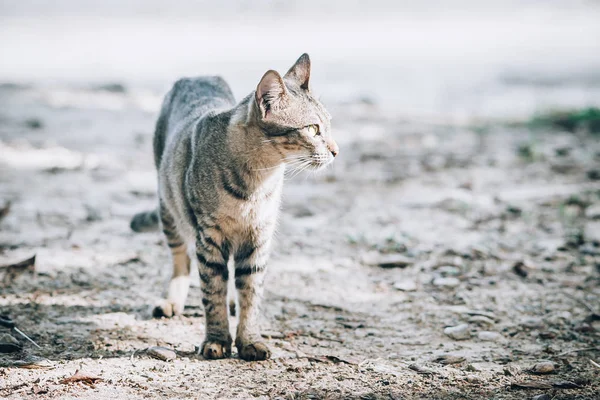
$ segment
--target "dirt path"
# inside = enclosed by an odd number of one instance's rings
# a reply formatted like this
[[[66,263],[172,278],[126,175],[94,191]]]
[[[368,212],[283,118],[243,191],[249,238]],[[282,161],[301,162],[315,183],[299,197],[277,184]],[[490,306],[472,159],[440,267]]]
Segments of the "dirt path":
[[[133,234],[127,224],[134,213],[154,206],[155,181],[151,152],[151,136],[159,94],[127,90],[40,89],[5,85],[0,88],[0,201],[11,200],[12,207],[0,226],[0,266],[37,255],[35,280],[26,274],[0,290],[0,311],[13,317],[19,327],[44,348],[40,351],[25,343],[25,352],[52,360],[54,369],[26,369],[13,367],[26,353],[0,355],[0,396],[11,398],[167,398],[402,399],[407,398],[522,399],[545,393],[555,399],[590,399],[600,390],[598,336],[600,243],[600,142],[596,136],[498,127],[479,129],[419,125],[397,120],[369,104],[331,105],[342,153],[332,169],[315,176],[298,176],[286,182],[283,212],[267,283],[263,330],[273,351],[273,360],[249,364],[236,358],[208,362],[193,353],[203,336],[203,312],[197,287],[193,288],[185,316],[169,320],[150,319],[150,306],[160,298],[169,273],[166,247],[159,233]],[[158,345],[177,350],[177,360],[167,362],[148,357],[143,350]],[[90,384],[59,384],[77,370],[104,379]],[[546,359],[555,371],[539,377],[529,370]],[[381,268],[382,256],[395,258],[395,267]]]

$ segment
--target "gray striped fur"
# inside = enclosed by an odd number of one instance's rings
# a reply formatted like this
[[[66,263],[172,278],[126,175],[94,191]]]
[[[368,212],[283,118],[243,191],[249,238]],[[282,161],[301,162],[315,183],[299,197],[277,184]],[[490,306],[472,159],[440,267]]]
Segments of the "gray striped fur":
[[[209,360],[230,356],[232,340],[229,332],[227,294],[228,280],[234,278],[240,306],[235,344],[241,358],[247,360],[265,360],[271,355],[261,338],[257,323],[264,276],[279,209],[285,169],[321,168],[333,161],[338,149],[330,134],[330,115],[309,90],[310,60],[304,53],[284,77],[271,70],[264,75],[254,92],[236,104],[231,91],[221,77],[205,77],[179,80],[166,96],[156,126],[154,141],[154,153],[159,185],[159,205],[157,214],[173,257],[173,273],[167,298],[154,311],[154,315],[170,317],[182,313],[189,285],[190,253],[198,259],[206,321],[206,336],[200,352]],[[131,224],[132,229],[139,231],[151,226],[155,213],[136,214]],[[234,277],[229,276],[228,264],[231,258],[235,263]],[[319,127],[317,135],[311,125]]]

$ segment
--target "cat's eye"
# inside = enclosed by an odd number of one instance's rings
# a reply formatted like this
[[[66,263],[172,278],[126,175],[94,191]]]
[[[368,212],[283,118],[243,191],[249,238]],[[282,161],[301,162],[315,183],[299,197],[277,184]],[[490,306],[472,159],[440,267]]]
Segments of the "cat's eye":
[[[310,125],[306,127],[306,128],[309,135],[314,137],[320,134],[320,130],[318,125]]]

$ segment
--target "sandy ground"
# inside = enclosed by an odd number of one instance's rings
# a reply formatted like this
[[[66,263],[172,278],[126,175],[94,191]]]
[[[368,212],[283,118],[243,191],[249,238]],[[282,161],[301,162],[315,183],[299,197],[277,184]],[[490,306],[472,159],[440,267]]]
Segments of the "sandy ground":
[[[155,177],[151,152],[152,130],[160,94],[121,88],[46,88],[3,85],[0,89],[0,201],[12,201],[10,212],[0,223],[0,266],[37,255],[35,277],[25,273],[0,290],[0,312],[11,316],[20,328],[42,346],[42,351],[23,341],[24,352],[0,355],[0,396],[15,399],[181,398],[386,399],[437,398],[464,399],[523,399],[546,393],[552,399],[592,399],[600,389],[599,315],[600,311],[600,139],[589,134],[488,126],[469,127],[422,124],[395,118],[369,102],[330,105],[341,153],[334,166],[321,174],[296,176],[286,182],[280,227],[266,285],[263,331],[274,353],[271,361],[244,363],[235,354],[228,360],[206,361],[193,352],[204,336],[203,313],[197,281],[183,316],[171,320],[150,318],[150,307],[162,296],[169,273],[167,249],[159,233],[135,234],[127,227],[132,214],[154,206]],[[53,369],[23,369],[16,365],[31,354],[53,361]],[[149,357],[144,350],[157,345],[177,350],[177,359],[167,362]],[[103,379],[94,383],[59,383],[77,371]],[[540,376],[533,372],[546,360],[554,371]],[[394,266],[381,267],[387,256],[396,260]]]

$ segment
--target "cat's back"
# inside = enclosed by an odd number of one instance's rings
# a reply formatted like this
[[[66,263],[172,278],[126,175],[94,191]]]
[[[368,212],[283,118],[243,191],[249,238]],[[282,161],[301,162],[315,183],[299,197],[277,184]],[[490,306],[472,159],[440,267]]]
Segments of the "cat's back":
[[[215,109],[230,108],[236,103],[232,92],[229,86],[223,78],[219,76],[202,76],[204,77],[186,78],[182,78],[175,83],[170,93],[169,116],[171,120],[179,121],[187,119],[194,119],[200,117],[210,111]]]
[[[235,100],[232,91],[224,79],[218,76],[206,76],[193,78],[183,78],[177,81],[165,97],[156,126],[154,138],[154,147],[155,165],[159,168],[165,149],[169,147],[169,143],[174,146],[190,133],[192,128],[200,118],[215,110],[231,109],[235,104]]]

